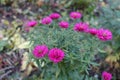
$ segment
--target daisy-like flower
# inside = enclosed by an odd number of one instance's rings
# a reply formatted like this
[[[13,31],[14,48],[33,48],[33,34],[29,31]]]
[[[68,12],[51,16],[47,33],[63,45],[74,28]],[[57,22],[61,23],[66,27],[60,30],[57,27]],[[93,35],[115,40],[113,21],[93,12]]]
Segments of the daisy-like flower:
[[[52,23],[52,19],[50,17],[46,17],[42,19],[41,22],[42,24],[47,25],[51,24]]]
[[[80,22],[75,24],[73,29],[78,32],[86,32],[86,30],[88,30],[89,25],[87,23],[83,22]]]
[[[59,26],[62,28],[68,28],[69,27],[69,23],[65,21],[61,21],[60,23],[59,21]]]
[[[103,72],[102,75],[103,80],[111,80],[112,79],[112,75],[111,74],[107,72]]]
[[[54,48],[50,50],[48,56],[51,61],[55,63],[61,62],[63,60],[64,56],[64,51],[61,51],[63,50],[56,48]]]
[[[37,21],[33,20],[32,21],[28,21],[27,24],[28,27],[33,27],[37,25]]]
[[[96,35],[98,31],[96,28],[91,28],[87,31],[92,35]]]
[[[51,13],[49,17],[52,19],[59,19],[61,17],[60,14],[56,13],[52,13],[52,15]]]
[[[82,17],[82,14],[79,12],[71,12],[70,14],[70,18],[73,19],[78,19]]]
[[[48,47],[45,45],[38,45],[34,47],[33,51],[33,55],[37,58],[43,58],[48,52]]]
[[[112,38],[112,32],[110,30],[101,28],[101,29],[98,30],[97,35],[98,38],[103,41],[111,40]]]

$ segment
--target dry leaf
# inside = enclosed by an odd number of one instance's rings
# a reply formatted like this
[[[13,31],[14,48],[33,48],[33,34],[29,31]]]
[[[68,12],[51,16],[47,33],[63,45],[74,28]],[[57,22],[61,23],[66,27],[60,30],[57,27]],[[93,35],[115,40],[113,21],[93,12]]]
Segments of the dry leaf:
[[[115,64],[115,68],[120,68],[120,63],[118,62],[116,63]]]
[[[116,56],[111,55],[109,56],[104,60],[107,62],[111,63],[112,62],[116,62],[117,61]]]
[[[25,52],[23,55],[21,68],[21,71],[24,71],[26,68],[27,67],[29,58],[28,57],[28,52]]]
[[[10,24],[8,20],[2,19],[1,21],[4,25],[9,26]]]
[[[111,54],[113,51],[111,47],[109,46],[108,45],[105,49],[105,51],[109,54]]]
[[[19,33],[16,33],[12,38],[11,40],[13,41],[15,48],[19,48],[17,47],[22,44],[25,40],[23,39]]]
[[[28,76],[34,71],[38,68],[37,67],[35,63],[31,61],[30,63],[29,60],[29,56],[28,58],[29,54],[28,52],[25,52],[23,55],[21,69],[19,70],[24,71],[23,74],[24,77]]]
[[[35,3],[40,7],[43,6],[44,2],[43,0],[39,0]]]
[[[26,41],[21,44],[19,46],[18,44],[18,48],[23,49],[32,47],[31,46],[31,45],[30,41]]]

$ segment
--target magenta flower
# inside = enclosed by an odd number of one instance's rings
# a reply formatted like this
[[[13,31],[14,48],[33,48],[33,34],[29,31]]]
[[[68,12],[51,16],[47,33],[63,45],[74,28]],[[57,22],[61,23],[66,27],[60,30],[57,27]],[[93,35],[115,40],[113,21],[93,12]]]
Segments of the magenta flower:
[[[110,30],[101,28],[101,29],[98,30],[97,35],[98,38],[103,41],[110,40],[112,39],[112,32]]]
[[[98,31],[96,28],[90,28],[88,32],[93,35],[96,35]]]
[[[103,72],[102,75],[103,80],[111,80],[112,79],[112,75],[111,74],[107,72]]]
[[[78,19],[82,17],[82,14],[78,12],[71,12],[70,14],[70,18],[73,19]]]
[[[51,13],[49,17],[52,19],[59,19],[61,17],[60,14],[56,13],[52,13],[52,15]]]
[[[59,26],[62,28],[68,28],[69,27],[69,23],[65,21],[61,21],[60,23],[59,21]]]
[[[78,32],[86,32],[88,29],[89,25],[87,23],[83,22],[80,22],[75,24],[73,29]]]
[[[42,19],[41,23],[45,25],[48,25],[52,23],[52,19],[50,17],[46,17]]]
[[[33,55],[37,58],[42,58],[46,55],[48,51],[48,47],[45,45],[38,45],[34,47],[33,51]]]
[[[28,21],[27,24],[28,27],[33,27],[37,25],[37,21],[33,20],[32,21]]]
[[[63,60],[64,56],[64,51],[61,51],[63,50],[56,48],[54,48],[50,50],[48,56],[51,61],[55,63],[61,62]]]

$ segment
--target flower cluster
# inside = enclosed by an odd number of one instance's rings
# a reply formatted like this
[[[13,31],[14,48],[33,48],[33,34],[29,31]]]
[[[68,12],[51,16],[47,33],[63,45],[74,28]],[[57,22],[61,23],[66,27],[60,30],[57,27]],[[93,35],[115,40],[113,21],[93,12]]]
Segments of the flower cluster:
[[[73,28],[74,31],[79,32],[83,32],[88,33],[92,35],[97,37],[99,39],[103,41],[111,40],[112,38],[112,34],[110,30],[101,28],[100,29],[92,28],[90,27],[88,23],[84,22],[79,22],[75,24]],[[50,50],[48,55],[49,59],[55,63],[62,61],[62,60],[64,57],[64,52],[62,50],[55,48],[54,48]],[[48,47],[45,45],[38,45],[34,47],[33,53],[36,58],[43,58],[48,52]],[[61,18],[61,15],[57,13],[53,13],[49,15],[50,16],[45,17],[41,20],[41,24],[46,25],[50,25],[54,19],[58,19]],[[70,19],[78,19],[82,17],[81,13],[77,12],[71,12],[70,15]],[[70,26],[69,22],[65,21],[60,21],[58,24],[60,28],[64,28],[65,29],[69,28],[69,24]],[[30,27],[32,27],[36,26],[37,22],[35,21],[30,21],[26,24]]]
[[[103,41],[111,40],[112,38],[112,34],[110,30],[101,28],[100,29],[92,28],[90,27],[88,23],[84,22],[78,22],[74,24],[73,29],[74,31],[79,32],[83,32],[88,33],[92,35],[97,37],[99,39]],[[48,55],[49,59],[55,63],[57,63],[63,60],[64,56],[64,51],[62,51],[62,50],[58,48],[54,48],[49,51],[47,46],[45,45],[36,45],[33,50],[33,55],[37,58],[42,58],[48,53],[49,53]],[[50,25],[54,19],[58,19],[61,18],[60,14],[56,13],[53,13],[49,15],[50,16],[44,17],[41,21],[41,23],[44,25]],[[69,28],[70,25],[69,22],[63,20],[59,22],[58,25],[60,28],[64,28],[65,29]],[[81,13],[77,12],[71,12],[70,15],[70,19],[77,19],[81,18]],[[26,24],[30,27],[32,27],[36,26],[37,22],[33,20],[34,21],[30,21]]]
[[[110,30],[101,28],[99,29],[94,28],[90,28],[89,30],[88,28],[88,32],[92,35],[96,35],[96,36],[99,40],[104,41],[111,40],[112,38],[112,32]]]
[[[50,36],[52,35],[51,33],[49,37],[47,40],[46,37],[42,40],[45,40],[43,44],[43,41],[40,45],[36,45],[33,49],[32,54],[33,52],[34,57],[38,59],[45,58],[45,56],[47,56],[49,60],[53,62],[54,63],[58,63],[62,61],[63,61],[63,60],[66,55],[66,59],[67,59],[67,55],[70,55],[68,54],[65,55],[65,54],[63,50],[62,50],[63,48],[66,52],[71,53],[69,52],[76,53],[77,53],[77,52],[76,48],[76,46],[75,49],[72,47],[71,49],[71,45],[67,46],[69,45],[63,45],[66,44],[66,39],[75,37],[75,38],[77,37],[79,38],[79,33],[83,33],[88,34],[91,36],[95,36],[96,37],[100,40],[103,41],[107,41],[112,39],[112,32],[110,30],[102,28],[97,29],[97,28],[90,27],[89,23],[80,21],[78,19],[80,19],[82,16],[83,15],[79,12],[71,12],[69,16],[69,18],[71,22],[59,19],[62,17],[61,15],[57,13],[53,13],[48,16],[45,17],[41,19],[40,23],[43,25],[48,25],[50,26],[49,28],[51,29],[52,28],[53,31],[52,31],[49,33],[53,32],[55,30],[57,30],[56,32],[57,34],[57,31],[59,32],[57,36],[60,36],[58,35],[62,33],[59,31],[66,31],[65,35],[67,33],[67,29],[73,29],[69,31],[73,34],[75,33],[75,35],[71,36],[70,34],[70,37],[68,36],[69,34],[66,35],[69,37],[63,36],[62,34],[63,40],[61,40],[61,35],[57,40],[56,38],[56,34],[53,35],[55,35],[54,39]],[[110,73],[104,72],[103,71],[102,76],[103,80],[111,80],[112,76]],[[30,21],[29,23],[28,21],[28,26],[31,27],[32,27],[36,26],[37,22],[35,21]],[[53,26],[59,26],[58,29],[51,27],[51,25],[54,23],[52,23],[55,19],[55,24],[58,24]],[[56,45],[58,46],[56,47],[55,48],[52,44],[53,44],[55,43],[51,43],[51,41],[54,40],[55,39],[57,41],[55,41],[56,43],[55,44],[60,44],[60,45]],[[71,25],[72,21],[75,20],[75,19],[80,22],[78,22],[76,23]],[[47,41],[51,44],[49,44],[47,44],[52,46],[48,48],[48,47],[49,46],[45,45]],[[75,42],[75,47],[76,45],[77,44],[79,45],[78,42],[76,44]],[[66,50],[64,49],[68,49],[69,50]],[[48,40],[50,40],[51,40],[50,42]],[[58,40],[60,42],[57,42]],[[62,48],[61,46],[61,44],[62,44]],[[74,39],[77,40],[78,40],[78,39]],[[68,43],[71,44],[73,43]],[[79,57],[78,54],[77,56]],[[44,26],[46,27],[48,26]],[[65,39],[63,38],[67,38]],[[91,40],[93,40],[92,38]],[[73,41],[72,39],[71,41]],[[64,44],[63,44],[61,43],[64,43]],[[43,45],[41,45],[42,43]],[[70,50],[69,47],[70,46]],[[76,51],[76,52],[73,52],[75,51]],[[44,34],[43,35],[44,37]],[[48,38],[48,35],[47,36]],[[81,42],[82,44],[82,41]],[[69,57],[68,58],[69,60]]]
[[[110,30],[101,28],[99,29],[94,28],[90,28],[88,24],[84,22],[80,22],[75,24],[73,29],[78,32],[86,32],[90,34],[95,36],[102,41],[105,41],[113,39],[112,38],[112,32]]]
[[[112,38],[112,34],[110,30],[101,28],[99,29],[94,28],[90,28],[88,24],[85,22],[78,22],[80,23],[76,23],[74,26],[73,30],[77,31],[78,32],[85,32],[90,33],[90,34],[95,36],[102,41],[105,41],[113,39]],[[60,14],[56,13],[53,13],[49,15],[50,16],[44,17],[41,21],[41,23],[45,25],[48,25],[52,23],[52,20],[57,19],[59,19],[61,17]],[[81,13],[77,12],[71,12],[70,14],[70,18],[73,19],[77,19],[81,18],[82,14],[81,16]],[[68,28],[69,26],[69,22],[65,21],[61,21],[61,23],[60,21],[58,25],[62,28]],[[33,27],[36,26],[37,22],[38,21],[33,20],[31,22],[30,20],[27,24],[28,28],[26,29],[29,29],[29,27]]]
[[[111,40],[112,38],[112,32],[110,30],[101,28],[99,29],[89,27],[89,25],[85,22],[79,22],[75,24],[73,28],[74,31],[81,32],[86,32],[97,37],[99,40],[104,41]],[[51,24],[53,19],[59,19],[61,17],[60,14],[56,13],[51,13],[53,14],[49,14],[51,15],[42,19],[41,23],[45,25],[46,23],[46,25]],[[70,18],[73,19],[77,19],[81,18],[82,14],[78,12],[71,12],[70,14]],[[62,28],[66,28],[65,29],[69,28],[69,24],[70,26],[69,22],[65,21],[61,21],[57,24]]]
[[[61,62],[63,60],[64,56],[64,51],[60,50],[62,49],[57,48],[53,48],[49,51],[47,46],[45,45],[36,45],[33,50],[33,55],[37,58],[41,58],[45,57],[45,55],[49,52],[48,56],[51,61],[55,63]]]

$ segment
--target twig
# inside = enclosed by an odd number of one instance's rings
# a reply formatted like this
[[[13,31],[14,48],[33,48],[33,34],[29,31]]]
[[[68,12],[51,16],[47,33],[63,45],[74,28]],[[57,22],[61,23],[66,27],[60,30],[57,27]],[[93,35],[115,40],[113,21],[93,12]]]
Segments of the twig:
[[[8,65],[12,65],[12,64],[7,58],[6,61],[10,64]]]
[[[14,66],[9,66],[11,67],[7,67],[0,70],[0,72],[2,72],[8,69],[14,68]]]
[[[0,76],[0,80],[2,80],[2,78],[3,78],[12,72],[11,70],[6,73]]]

